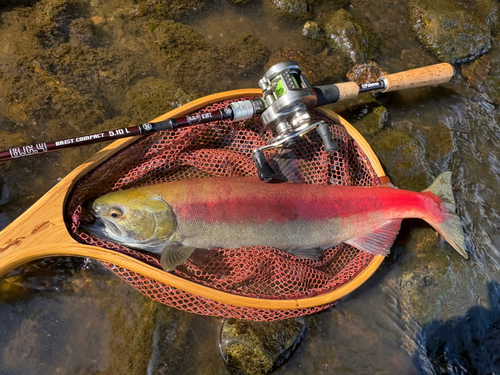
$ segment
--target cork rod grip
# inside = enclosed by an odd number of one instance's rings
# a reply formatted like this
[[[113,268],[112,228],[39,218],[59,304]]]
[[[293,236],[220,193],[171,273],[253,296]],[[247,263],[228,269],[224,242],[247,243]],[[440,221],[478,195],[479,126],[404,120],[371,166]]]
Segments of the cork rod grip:
[[[454,67],[448,63],[443,63],[410,70],[380,77],[385,80],[387,87],[383,92],[387,92],[405,89],[445,83],[451,80],[455,73]]]

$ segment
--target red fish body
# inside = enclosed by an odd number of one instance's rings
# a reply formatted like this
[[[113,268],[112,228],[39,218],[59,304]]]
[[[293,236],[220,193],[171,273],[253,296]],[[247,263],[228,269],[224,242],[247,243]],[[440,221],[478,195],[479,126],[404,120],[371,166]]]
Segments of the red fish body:
[[[271,246],[287,251],[314,248],[325,249],[343,242],[350,243],[364,250],[378,254],[386,254],[399,230],[400,221],[405,218],[418,218],[437,224],[444,222],[447,213],[440,198],[429,190],[420,193],[386,187],[365,187],[282,183],[266,184],[255,178],[209,178],[205,179],[183,180],[142,188],[159,193],[171,207],[176,219],[180,242],[185,245],[202,248],[217,247],[232,248],[242,246]],[[372,235],[372,241],[366,240],[365,235]]]
[[[96,214],[104,223],[106,227],[101,233],[112,240],[131,247],[162,254],[162,265],[169,270],[184,262],[195,248],[232,248],[246,246],[271,246],[300,256],[309,257],[312,249],[325,249],[344,242],[373,254],[387,254],[399,230],[402,218],[419,218],[428,222],[461,254],[466,257],[463,231],[458,217],[455,213],[455,204],[451,188],[451,173],[445,172],[427,189],[420,193],[387,187],[368,187],[282,183],[266,184],[255,178],[214,178],[182,180],[109,193],[95,200],[93,207]]]

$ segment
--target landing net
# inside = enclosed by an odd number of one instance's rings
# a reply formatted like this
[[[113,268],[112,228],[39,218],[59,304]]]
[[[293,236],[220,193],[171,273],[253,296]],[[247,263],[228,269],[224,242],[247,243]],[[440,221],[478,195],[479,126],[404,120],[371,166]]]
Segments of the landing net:
[[[74,237],[80,242],[121,252],[161,269],[158,256],[134,250],[99,239],[81,231],[82,203],[114,190],[161,183],[181,179],[232,176],[257,176],[251,152],[273,137],[270,131],[264,131],[259,118],[239,123],[224,121],[161,132],[143,137],[111,157],[77,182],[70,195],[65,210],[68,225]],[[231,249],[212,249],[193,254],[189,260],[172,272],[177,277],[230,294],[261,299],[275,299],[293,300],[321,295],[332,291],[348,283],[367,267],[375,257],[345,244],[325,250],[320,260],[302,260],[278,249],[267,247],[246,247]],[[306,183],[375,186],[381,184],[363,150],[341,125],[320,113],[312,112],[313,121],[323,120],[330,126],[334,141],[341,147],[338,151],[327,154],[318,135],[313,130],[292,146],[299,168]],[[329,307],[334,303],[302,309],[262,309],[230,305],[181,290],[112,264],[102,263],[139,292],[159,302],[179,309],[198,314],[264,321],[271,321],[311,314]],[[208,112],[225,108],[232,100],[211,104],[197,113]],[[273,153],[267,153],[268,161],[273,157]]]

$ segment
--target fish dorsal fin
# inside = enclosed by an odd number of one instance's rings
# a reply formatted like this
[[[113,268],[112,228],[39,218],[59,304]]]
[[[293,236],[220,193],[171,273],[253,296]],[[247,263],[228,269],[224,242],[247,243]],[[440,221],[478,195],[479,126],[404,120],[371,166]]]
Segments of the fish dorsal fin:
[[[373,232],[347,241],[346,243],[368,253],[376,255],[388,255],[396,237],[399,232],[401,224],[401,220],[390,220]]]
[[[165,245],[161,255],[160,262],[163,268],[167,271],[172,271],[178,266],[184,263],[188,259],[195,249],[194,247],[187,247],[182,245],[178,243],[170,243]]]

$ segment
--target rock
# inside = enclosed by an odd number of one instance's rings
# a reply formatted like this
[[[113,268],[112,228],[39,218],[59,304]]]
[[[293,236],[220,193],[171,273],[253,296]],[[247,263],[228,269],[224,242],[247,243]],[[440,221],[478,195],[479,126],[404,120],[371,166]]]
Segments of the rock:
[[[10,148],[23,146],[28,144],[28,139],[24,134],[20,133],[13,133],[8,131],[0,130],[0,150],[5,150]],[[0,123],[1,125],[1,120]]]
[[[87,14],[87,10],[86,5],[78,0],[41,0],[35,4],[33,11],[26,25],[28,31],[36,37],[43,48],[49,48],[61,43],[65,43],[69,41],[69,35],[70,25],[72,21]]]
[[[388,74],[387,72],[378,67],[377,63],[373,61],[367,61],[366,63],[360,64],[354,66],[348,71],[346,75],[349,80],[355,82],[359,85],[366,83],[376,82],[380,77]]]
[[[371,146],[387,172],[393,183],[400,188],[417,191],[425,189],[429,185],[429,180],[426,169],[425,150],[417,139],[408,134],[393,128],[385,128],[380,131],[375,133],[370,142]]]
[[[321,28],[319,26],[317,22],[311,21],[307,21],[304,25],[302,30],[302,34],[306,37],[315,40],[321,39],[323,36],[323,32]]]
[[[490,66],[488,74],[485,78],[479,90],[480,92],[484,92],[489,100],[497,105],[500,105],[500,39],[497,35],[492,41],[492,47],[490,51],[485,55],[488,60]]]
[[[323,28],[327,42],[333,50],[349,58],[355,63],[363,63],[370,57],[378,42],[376,35],[367,27],[361,25],[360,21],[354,19],[352,15],[344,9],[330,12],[323,23]]]
[[[472,62],[468,63],[462,65],[462,73],[471,87],[478,89],[481,87],[489,72],[490,68],[490,63],[487,57],[484,55]]]
[[[134,5],[134,6],[127,14],[133,18],[142,17],[149,19],[154,19],[176,18],[185,15],[190,11],[203,9],[206,1],[202,0],[138,0]]]
[[[168,79],[180,86],[187,92],[201,91],[203,93],[211,93],[235,88],[230,79],[236,79],[261,67],[267,59],[269,52],[258,38],[251,34],[246,33],[229,41],[225,46],[211,42],[188,26],[170,20],[166,20],[154,25],[150,36],[165,67]]]
[[[123,113],[128,114],[134,123],[146,122],[168,111],[178,107],[196,98],[196,95],[189,95],[178,86],[167,80],[151,77],[141,80],[129,90],[126,95],[126,100],[123,106]]]
[[[74,46],[82,43],[87,45],[91,47],[97,47],[98,42],[95,36],[95,25],[93,19],[83,18],[79,18],[73,21],[72,21],[69,27],[69,43]]]
[[[467,262],[460,257],[451,247],[442,240],[439,234],[431,228],[422,227],[413,229],[409,240],[406,245],[407,249],[407,257],[402,265],[400,280],[400,301],[403,314],[402,319],[406,322],[414,321],[421,325],[425,325],[433,319],[445,320],[463,314],[472,302],[468,296],[472,290],[480,296],[484,287],[482,283],[472,286],[470,291],[457,284],[457,273],[464,277],[471,274],[471,270],[467,268]]]
[[[359,131],[369,143],[373,138],[380,130],[384,128],[387,122],[388,112],[386,108],[382,106],[374,107],[371,112],[370,112],[360,120],[354,123],[355,128]]]
[[[232,375],[259,375],[267,374],[280,366],[283,362],[297,346],[302,338],[306,328],[305,318],[301,317],[299,318],[270,322],[256,322],[234,319],[226,319],[223,322],[220,344],[221,351],[227,367]]]
[[[456,0],[457,4],[464,9],[475,16],[479,20],[486,23],[486,25],[494,31],[498,31],[499,17],[499,5],[498,1],[492,0]]]
[[[328,55],[326,50],[318,54],[313,54],[303,51],[287,48],[275,51],[269,60],[265,67],[268,69],[275,64],[289,59],[294,60],[298,63],[302,70],[312,85],[330,84],[343,81],[343,78],[347,69],[347,60],[338,55]]]
[[[254,35],[250,33],[246,33],[229,41],[223,48],[226,52],[227,55],[225,61],[229,74],[239,75],[251,73],[257,69],[255,68],[262,67],[267,61],[269,56],[269,52],[262,42]]]
[[[459,63],[472,60],[490,49],[491,45],[491,30],[485,21],[481,21],[472,14],[460,7],[454,2],[450,0],[441,0],[437,2],[433,0],[412,0],[408,3],[407,10],[408,18],[416,36],[423,46],[430,50],[439,60],[454,63]]]
[[[310,6],[307,0],[268,0],[271,7],[278,16],[287,18],[304,19],[308,18],[310,14]]]

